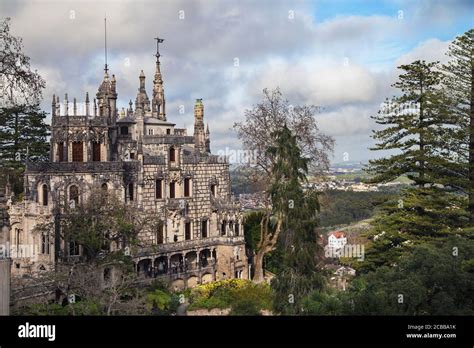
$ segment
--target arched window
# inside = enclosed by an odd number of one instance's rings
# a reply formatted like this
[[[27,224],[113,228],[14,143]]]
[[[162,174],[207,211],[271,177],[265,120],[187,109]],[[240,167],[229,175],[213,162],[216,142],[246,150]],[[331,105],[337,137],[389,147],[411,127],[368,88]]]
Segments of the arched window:
[[[210,188],[211,194],[214,198],[216,195],[216,185],[214,184],[212,184]]]
[[[107,183],[103,183],[101,186],[101,188],[105,191],[109,190],[108,189]]]
[[[77,186],[73,185],[69,187],[69,201],[74,201],[76,205],[79,203],[79,191]]]
[[[169,161],[171,162],[175,162],[176,160],[176,151],[174,147],[171,147],[169,151]]]
[[[127,135],[128,133],[128,127],[126,126],[122,126],[120,129],[120,134],[123,135]]]
[[[42,204],[43,206],[47,206],[48,204],[48,188],[46,184],[42,185]]]

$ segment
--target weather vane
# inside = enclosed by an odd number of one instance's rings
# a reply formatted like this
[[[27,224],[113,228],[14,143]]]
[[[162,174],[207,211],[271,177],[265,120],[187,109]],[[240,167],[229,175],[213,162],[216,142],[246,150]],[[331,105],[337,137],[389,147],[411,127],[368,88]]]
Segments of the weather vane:
[[[157,40],[157,52],[155,56],[156,56],[157,60],[158,63],[158,61],[160,56],[161,56],[159,52],[159,43],[163,43],[164,39],[163,39],[156,37],[155,40]]]

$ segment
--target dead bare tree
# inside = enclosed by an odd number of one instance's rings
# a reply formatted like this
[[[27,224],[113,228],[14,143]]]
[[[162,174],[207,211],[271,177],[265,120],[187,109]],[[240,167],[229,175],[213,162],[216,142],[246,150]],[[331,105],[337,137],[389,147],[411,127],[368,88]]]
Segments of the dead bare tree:
[[[254,275],[253,281],[260,282],[264,280],[263,262],[264,256],[275,248],[280,232],[282,223],[278,217],[272,214],[272,203],[268,194],[268,188],[272,181],[271,172],[275,159],[266,151],[275,144],[275,139],[271,136],[286,125],[298,138],[298,144],[303,156],[309,159],[308,165],[310,172],[314,175],[320,174],[329,167],[329,154],[333,151],[334,143],[333,138],[321,132],[316,121],[315,116],[320,108],[312,105],[295,106],[290,104],[283,96],[278,88],[271,91],[263,89],[263,100],[252,109],[246,111],[244,121],[235,123],[234,126],[245,149],[252,154],[246,157],[252,160],[241,164],[251,173],[250,177],[254,180],[253,184],[261,189],[266,197],[264,210],[260,228],[260,240],[255,250]]]

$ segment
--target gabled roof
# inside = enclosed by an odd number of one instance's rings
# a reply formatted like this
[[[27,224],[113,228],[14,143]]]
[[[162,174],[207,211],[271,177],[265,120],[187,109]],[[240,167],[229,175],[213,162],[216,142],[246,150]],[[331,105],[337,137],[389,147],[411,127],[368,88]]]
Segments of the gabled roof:
[[[329,234],[339,239],[340,238],[344,238],[345,236],[345,234],[343,232],[339,231],[336,231],[332,232]]]

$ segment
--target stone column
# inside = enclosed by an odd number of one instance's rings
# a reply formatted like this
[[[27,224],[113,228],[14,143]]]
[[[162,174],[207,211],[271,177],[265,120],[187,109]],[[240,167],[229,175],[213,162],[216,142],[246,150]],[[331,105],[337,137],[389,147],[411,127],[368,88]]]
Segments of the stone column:
[[[11,263],[11,259],[0,259],[0,315],[4,315],[6,316],[10,314],[10,291]]]

